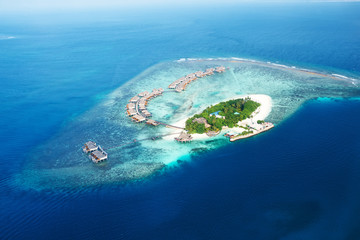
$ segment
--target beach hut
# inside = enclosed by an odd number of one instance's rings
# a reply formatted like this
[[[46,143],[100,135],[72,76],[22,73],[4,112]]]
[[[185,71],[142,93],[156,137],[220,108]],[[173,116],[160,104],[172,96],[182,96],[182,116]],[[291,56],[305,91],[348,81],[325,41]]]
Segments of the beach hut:
[[[192,136],[184,131],[180,133],[179,137],[175,138],[176,141],[181,142],[190,142],[192,140]]]

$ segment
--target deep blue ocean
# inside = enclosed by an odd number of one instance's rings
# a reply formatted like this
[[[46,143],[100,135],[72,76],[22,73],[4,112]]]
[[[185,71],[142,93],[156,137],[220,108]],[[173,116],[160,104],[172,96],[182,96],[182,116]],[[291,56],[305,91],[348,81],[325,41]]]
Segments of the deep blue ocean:
[[[1,142],[0,181],[0,239],[263,239],[335,239],[360,239],[360,94],[350,99],[315,99],[307,102],[294,114],[267,133],[211,151],[199,152],[192,161],[182,163],[179,167],[167,168],[151,177],[136,182],[70,189],[28,190],[12,184],[12,178],[22,170],[33,149],[59,133],[68,124],[106,98],[108,94],[146,69],[159,62],[176,60],[180,58],[227,57],[242,57],[334,72],[360,79],[360,3],[306,3],[302,4],[246,4],[226,6],[202,6],[138,10],[134,9],[84,12],[64,12],[15,15],[0,15],[0,138]]]

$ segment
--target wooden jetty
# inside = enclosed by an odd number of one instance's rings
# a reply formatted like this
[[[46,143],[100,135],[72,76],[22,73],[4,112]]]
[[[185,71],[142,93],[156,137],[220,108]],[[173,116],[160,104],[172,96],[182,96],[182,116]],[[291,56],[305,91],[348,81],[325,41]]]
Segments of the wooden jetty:
[[[184,130],[184,128],[172,125],[158,121],[156,122],[168,128],[179,129],[180,130]]]

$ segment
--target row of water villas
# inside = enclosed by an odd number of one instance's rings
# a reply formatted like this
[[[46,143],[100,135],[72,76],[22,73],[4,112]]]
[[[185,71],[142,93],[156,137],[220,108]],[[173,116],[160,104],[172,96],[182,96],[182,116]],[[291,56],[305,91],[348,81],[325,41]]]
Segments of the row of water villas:
[[[201,78],[206,76],[213,75],[215,71],[216,72],[220,73],[225,71],[225,67],[224,66],[220,66],[220,67],[206,69],[205,72],[199,71],[187,75],[178,79],[172,83],[167,87],[170,89],[175,89],[176,92],[179,92],[184,91],[187,85],[198,78]]]
[[[146,118],[152,117],[151,113],[147,110],[147,105],[149,100],[156,97],[161,95],[165,91],[161,88],[158,89],[153,89],[152,92],[145,91],[138,94],[131,98],[129,102],[126,107],[128,116],[132,118],[135,122],[143,122],[147,120],[147,123],[153,125],[157,125],[159,124],[155,121]]]

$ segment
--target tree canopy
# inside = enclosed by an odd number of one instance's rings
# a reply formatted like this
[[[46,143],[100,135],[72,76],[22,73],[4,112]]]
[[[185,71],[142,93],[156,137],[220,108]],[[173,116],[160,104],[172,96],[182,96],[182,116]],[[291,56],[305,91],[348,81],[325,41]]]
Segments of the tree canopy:
[[[248,97],[234,100],[231,100],[214,105],[207,108],[201,113],[195,115],[187,120],[185,129],[190,133],[204,133],[210,131],[217,131],[221,130],[223,126],[227,126],[230,128],[234,127],[238,122],[245,119],[250,117],[253,112],[261,105]],[[205,129],[205,124],[203,123],[194,122],[193,120],[201,117],[205,118],[211,126]],[[217,111],[221,118],[209,114],[216,113]]]

